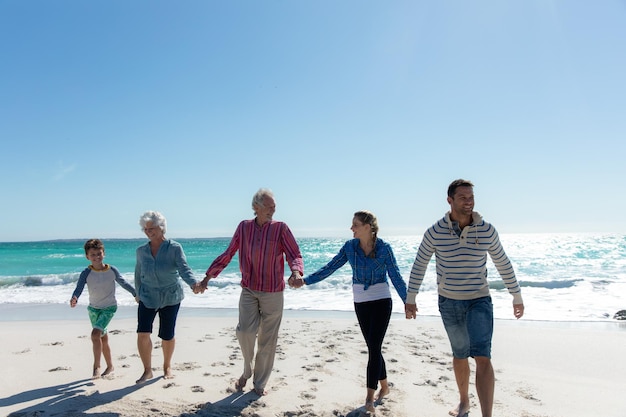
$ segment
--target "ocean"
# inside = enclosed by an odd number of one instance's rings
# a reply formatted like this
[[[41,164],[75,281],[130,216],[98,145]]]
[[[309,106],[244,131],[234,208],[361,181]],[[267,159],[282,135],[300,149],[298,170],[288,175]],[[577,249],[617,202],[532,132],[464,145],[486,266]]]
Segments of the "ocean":
[[[626,236],[607,234],[501,234],[500,238],[512,262],[521,285],[525,304],[525,319],[544,321],[612,321],[616,311],[626,309]],[[0,304],[68,304],[80,273],[88,264],[83,248],[84,240],[57,240],[53,241],[0,243]],[[288,288],[285,293],[285,310],[304,310],[353,311],[350,266],[346,265],[324,281],[297,290]],[[195,295],[185,286],[186,294],[182,308],[204,309],[208,308],[225,309],[237,308],[240,291],[238,261],[236,256],[219,277],[210,281],[209,289],[203,295]],[[199,281],[215,257],[225,250],[231,238],[175,239],[182,244],[189,263]],[[303,238],[298,240],[305,263],[305,274],[315,271],[334,256],[347,238]],[[146,239],[103,239],[106,251],[105,262],[117,267],[125,278],[132,284],[136,250]],[[402,276],[407,280],[422,236],[381,237],[392,245]],[[512,298],[504,288],[493,264],[489,260],[488,271],[496,319],[512,319]],[[418,297],[417,304],[421,315],[438,316],[434,256]],[[130,294],[118,286],[117,296],[119,305],[132,307],[136,303]],[[394,313],[403,314],[403,305],[392,287]],[[78,303],[87,305],[88,297],[86,288]]]

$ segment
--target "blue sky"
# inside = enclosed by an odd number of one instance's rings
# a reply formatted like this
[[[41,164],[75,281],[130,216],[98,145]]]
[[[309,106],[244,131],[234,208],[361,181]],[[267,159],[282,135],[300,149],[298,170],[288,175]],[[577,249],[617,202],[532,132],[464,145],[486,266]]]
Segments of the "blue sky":
[[[534,232],[626,232],[626,222],[616,209],[625,206],[626,150],[626,2],[613,0],[439,1],[57,1],[1,0],[0,5],[0,168],[1,184],[0,241],[103,237],[142,237],[137,221],[143,210],[161,210],[168,219],[170,237],[229,237],[240,220],[253,217],[250,199],[259,186],[273,189],[277,202],[276,219],[286,221],[297,236],[348,236],[353,211],[367,208],[378,215],[381,235],[420,234],[448,209],[445,192],[450,181],[461,176],[475,182],[476,208],[503,233]]]

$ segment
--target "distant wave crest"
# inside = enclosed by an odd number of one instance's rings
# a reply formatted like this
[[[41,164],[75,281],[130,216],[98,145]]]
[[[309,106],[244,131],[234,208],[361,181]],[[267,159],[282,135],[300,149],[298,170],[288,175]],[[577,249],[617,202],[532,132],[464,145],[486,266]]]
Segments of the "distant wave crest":
[[[76,273],[70,273],[66,274],[38,275],[21,276],[17,277],[11,276],[0,277],[0,287],[19,286],[33,287],[40,286],[51,286],[62,285],[75,282],[78,280],[80,274]]]
[[[559,280],[537,281],[519,281],[520,286],[523,287],[541,288],[548,289],[556,289],[569,288],[574,286],[577,282],[584,281],[581,279],[569,279],[565,280]],[[494,290],[502,290],[506,288],[502,281],[490,281],[489,284],[490,288]]]

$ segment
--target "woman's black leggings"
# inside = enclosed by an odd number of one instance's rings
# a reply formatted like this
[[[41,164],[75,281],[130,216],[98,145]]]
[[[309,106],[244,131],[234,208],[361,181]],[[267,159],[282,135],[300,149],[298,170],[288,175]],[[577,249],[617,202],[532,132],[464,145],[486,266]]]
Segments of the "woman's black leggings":
[[[378,385],[378,380],[383,380],[387,378],[385,361],[382,355],[382,345],[390,319],[392,310],[392,302],[391,298],[359,303],[354,303],[357,318],[368,349],[367,380],[367,388],[376,390]]]

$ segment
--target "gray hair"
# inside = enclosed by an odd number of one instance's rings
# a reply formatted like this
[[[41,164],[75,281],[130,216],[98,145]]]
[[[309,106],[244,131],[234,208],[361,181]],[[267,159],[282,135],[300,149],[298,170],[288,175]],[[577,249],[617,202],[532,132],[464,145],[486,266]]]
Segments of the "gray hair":
[[[150,222],[154,225],[160,227],[163,233],[165,233],[167,228],[166,219],[164,215],[157,211],[146,211],[140,216],[139,223],[142,229],[143,230],[148,222]]]
[[[252,201],[252,207],[254,211],[256,205],[257,206],[264,207],[263,202],[264,202],[264,198],[267,197],[274,198],[274,194],[273,193],[270,189],[266,188],[260,188],[254,195]]]

